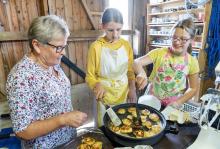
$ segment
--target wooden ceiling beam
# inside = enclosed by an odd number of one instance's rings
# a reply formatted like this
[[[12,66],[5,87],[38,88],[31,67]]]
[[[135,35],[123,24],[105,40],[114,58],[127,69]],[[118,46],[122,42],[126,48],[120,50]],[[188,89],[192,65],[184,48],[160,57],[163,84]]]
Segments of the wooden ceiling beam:
[[[105,33],[101,30],[80,30],[82,31],[77,31],[71,32],[71,34],[69,38],[70,41],[77,41],[94,39],[104,34]],[[0,37],[0,42],[9,41],[26,41],[28,40],[27,33],[25,32],[1,32]],[[130,30],[122,30],[122,35],[131,35],[135,33],[134,31]]]

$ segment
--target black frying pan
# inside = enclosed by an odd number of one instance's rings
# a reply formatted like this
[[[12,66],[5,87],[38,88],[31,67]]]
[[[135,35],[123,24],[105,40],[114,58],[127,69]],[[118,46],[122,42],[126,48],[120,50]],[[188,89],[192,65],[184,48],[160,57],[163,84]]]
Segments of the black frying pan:
[[[142,145],[140,144],[148,145],[152,145],[156,143],[163,137],[165,132],[169,132],[178,133],[178,132],[171,130],[167,128],[167,122],[165,118],[162,114],[162,113],[155,109],[149,106],[141,104],[138,104],[137,107],[140,109],[147,109],[152,113],[156,113],[159,117],[161,124],[161,132],[151,137],[136,138],[128,136],[126,136],[113,132],[109,127],[110,120],[107,114],[105,114],[103,120],[106,132],[106,136],[107,134],[109,138],[118,143],[124,146],[130,146],[134,147],[136,145]],[[112,107],[115,112],[119,110],[118,109],[122,108],[127,109],[130,107],[136,107],[136,104],[137,103],[124,103],[126,104],[122,104]]]
[[[104,144],[103,145],[102,149],[113,149],[113,147],[111,143],[105,136],[102,132],[101,130],[93,128],[87,127],[89,128],[84,128],[77,130],[77,137],[71,141],[67,143],[56,148],[57,149],[77,149],[77,148],[81,143],[82,139],[86,137],[91,137],[98,141],[100,141]]]

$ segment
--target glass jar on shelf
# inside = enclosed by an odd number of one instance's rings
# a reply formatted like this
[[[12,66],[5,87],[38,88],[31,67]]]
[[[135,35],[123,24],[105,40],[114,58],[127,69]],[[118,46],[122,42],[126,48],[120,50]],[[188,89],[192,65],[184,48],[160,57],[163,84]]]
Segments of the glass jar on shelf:
[[[151,8],[151,13],[160,13],[161,11],[162,10],[158,7],[156,6]]]

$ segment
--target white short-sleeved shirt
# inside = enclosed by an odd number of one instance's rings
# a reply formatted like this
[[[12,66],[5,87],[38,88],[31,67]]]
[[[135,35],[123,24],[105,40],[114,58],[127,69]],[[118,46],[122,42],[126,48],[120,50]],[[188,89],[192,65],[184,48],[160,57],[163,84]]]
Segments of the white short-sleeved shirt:
[[[44,120],[49,118],[63,113],[68,112],[73,110],[71,102],[70,83],[59,64],[53,67],[58,72],[59,76],[58,78],[52,75],[52,66],[50,70],[46,70],[41,67],[35,63],[31,60],[25,55],[19,63],[14,66],[9,75],[7,81],[6,88],[9,105],[11,112],[11,117],[14,131],[19,132],[25,129],[33,122],[39,120]],[[53,148],[59,145],[67,142],[71,140],[76,134],[75,128],[67,127],[63,127],[48,134],[29,141],[22,141],[23,145],[27,148]]]

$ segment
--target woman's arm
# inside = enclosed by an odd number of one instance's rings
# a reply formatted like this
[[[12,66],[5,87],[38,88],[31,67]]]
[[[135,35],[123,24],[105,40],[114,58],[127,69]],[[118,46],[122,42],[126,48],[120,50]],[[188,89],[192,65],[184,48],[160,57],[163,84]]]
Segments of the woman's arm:
[[[41,136],[45,135],[55,130],[65,126],[78,127],[82,125],[86,120],[87,119],[87,115],[85,113],[78,111],[73,111],[71,112],[66,113],[50,118],[45,120],[41,120],[33,122],[25,129],[22,131],[16,133],[16,137],[17,136],[23,139],[28,140],[34,139]]]
[[[127,102],[129,102],[133,103],[137,101],[136,89],[135,84],[135,80],[129,80],[128,82],[129,88],[128,97],[127,98]]]
[[[136,80],[137,86],[139,90],[144,89],[144,88],[147,84],[147,76],[145,71],[143,67],[149,64],[153,63],[153,62],[149,56],[148,55],[144,55],[146,56],[143,56],[139,58],[134,61],[133,68],[136,75],[137,73]]]
[[[127,42],[125,45],[125,46],[128,51],[128,70],[127,74],[128,80],[128,87],[129,89],[127,97],[127,102],[132,102],[130,103],[136,102],[137,98],[136,93],[135,78],[135,76],[134,72],[133,67],[132,68],[134,62],[133,49],[132,49],[130,44]]]
[[[97,49],[96,51],[96,45],[95,47],[94,42],[90,47],[88,52],[87,59],[87,68],[86,77],[85,79],[90,88],[93,89],[95,86],[97,82],[98,84],[97,73],[96,75],[97,71],[97,69],[98,63],[97,65],[98,61],[97,63],[98,58],[97,57],[98,53],[96,53]]]
[[[90,47],[87,58],[87,66],[86,81],[90,88],[92,89],[95,96],[97,100],[101,100],[104,96],[105,92],[106,92],[104,88],[100,82],[100,81],[97,75],[100,65],[99,67],[100,59],[101,45],[94,42]]]
[[[135,59],[133,67],[135,74],[137,74],[137,75],[141,73],[146,74],[143,67],[152,63],[153,63],[153,62],[149,56],[147,55],[143,55],[145,56],[140,57],[136,59]]]

